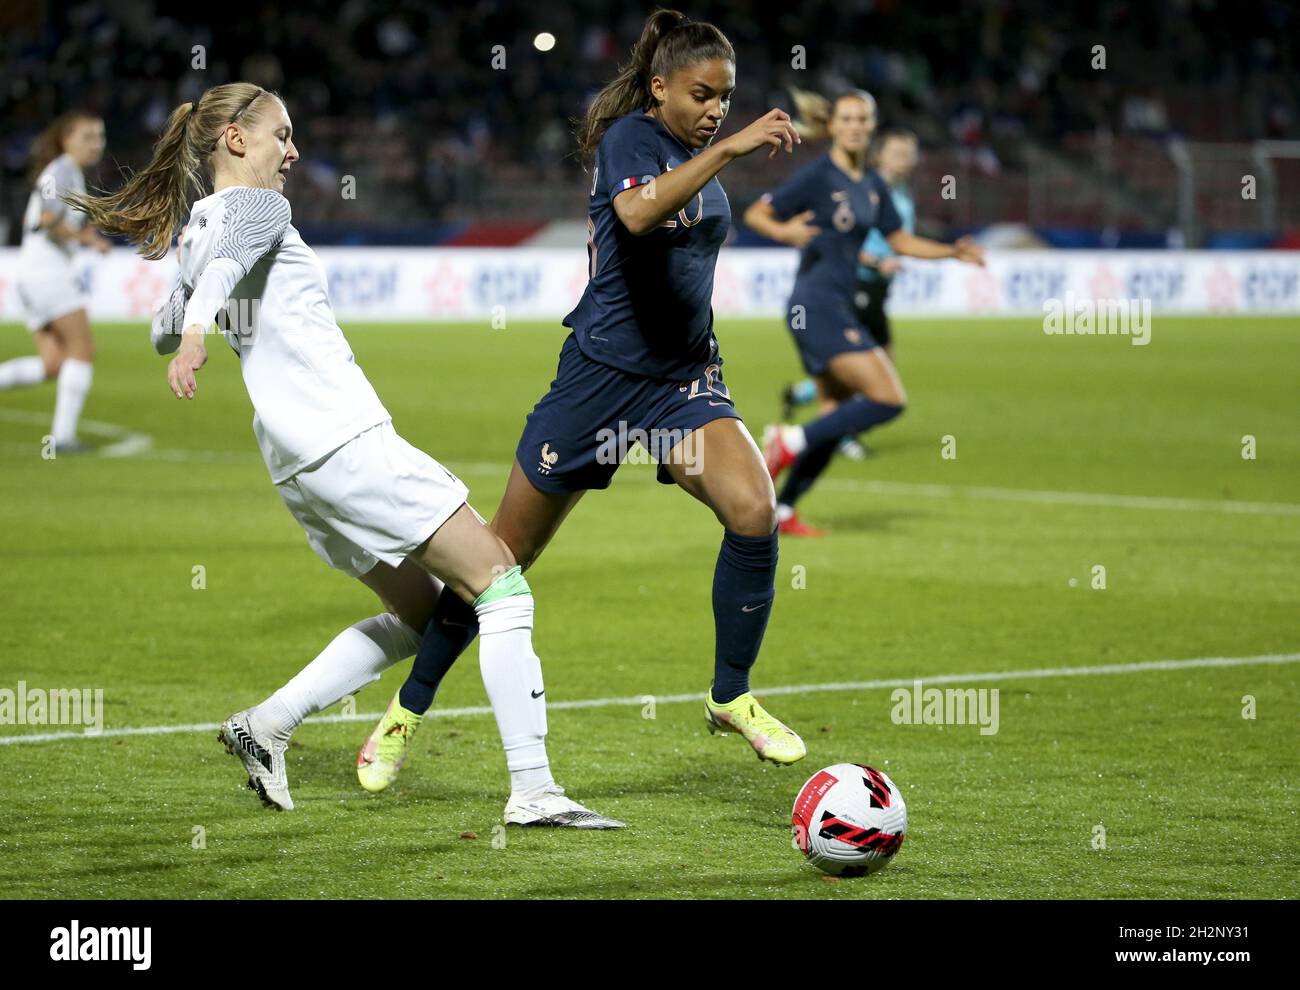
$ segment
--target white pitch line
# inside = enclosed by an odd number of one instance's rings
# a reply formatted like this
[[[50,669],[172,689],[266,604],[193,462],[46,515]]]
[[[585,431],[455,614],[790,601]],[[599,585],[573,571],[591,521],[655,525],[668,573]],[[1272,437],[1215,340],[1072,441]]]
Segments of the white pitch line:
[[[897,482],[830,478],[819,481],[819,486],[889,495],[894,494],[946,498],[964,498],[1020,502],[1163,510],[1285,515],[1300,515],[1300,503],[1278,503],[1078,492],[932,484],[916,484]]]
[[[819,486],[874,494],[950,498],[961,498],[1100,507],[1257,514],[1300,515],[1300,503],[1279,503],[1097,493],[882,481],[859,479],[829,478],[818,482]],[[461,473],[503,474],[509,472],[511,465],[481,462],[471,463],[448,462],[448,466]],[[636,480],[653,481],[653,475],[645,472],[631,476]]]
[[[78,430],[90,434],[117,441],[96,449],[95,455],[100,457],[115,458],[138,456],[149,450],[154,442],[151,435],[114,424],[82,418],[78,422]],[[50,425],[51,414],[25,410],[10,410],[0,409],[0,420],[28,425]],[[39,454],[39,445],[32,445],[22,448]],[[6,445],[11,448],[17,445]]]
[[[177,448],[153,448],[139,455],[139,459],[178,462],[245,464],[262,464],[261,456],[250,451],[232,450],[205,450]]]
[[[864,691],[914,686],[918,681],[925,685],[1054,678],[1101,676],[1159,671],[1289,664],[1300,662],[1300,652],[1239,657],[1220,657],[1160,660],[1100,665],[924,676],[866,681],[780,686],[754,690],[758,697],[834,692]],[[72,731],[0,736],[0,745],[9,745],[129,736],[213,732],[219,729],[221,723],[204,723],[107,729],[100,732]],[[706,694],[646,695],[563,701],[547,704],[550,711],[645,705],[652,698],[655,704],[702,702]],[[311,724],[334,723],[375,722],[383,713],[377,712],[327,715],[310,718]],[[491,715],[490,706],[432,709],[428,716],[442,718]]]

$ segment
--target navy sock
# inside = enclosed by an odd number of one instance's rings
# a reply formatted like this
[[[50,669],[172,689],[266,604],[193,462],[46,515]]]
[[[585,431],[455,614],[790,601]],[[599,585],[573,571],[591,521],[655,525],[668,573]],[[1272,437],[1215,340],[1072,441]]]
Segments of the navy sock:
[[[425,631],[409,675],[399,691],[399,702],[402,707],[417,714],[424,714],[431,706],[442,678],[478,634],[478,619],[474,608],[444,586]]]
[[[823,443],[829,441],[837,442],[846,435],[855,435],[894,418],[901,414],[904,407],[900,405],[879,403],[860,394],[840,404],[838,408],[803,426],[807,449],[818,447]]]
[[[774,581],[778,554],[777,533],[762,537],[742,536],[727,530],[724,534],[715,570],[712,598],[715,623],[715,670],[712,692],[714,703],[727,703],[749,690],[749,672],[756,660],[770,615],[774,594]]]
[[[792,508],[801,496],[807,492],[830,463],[839,444],[839,439],[833,439],[816,446],[810,446],[806,448],[791,467],[788,475],[778,496],[778,504]]]

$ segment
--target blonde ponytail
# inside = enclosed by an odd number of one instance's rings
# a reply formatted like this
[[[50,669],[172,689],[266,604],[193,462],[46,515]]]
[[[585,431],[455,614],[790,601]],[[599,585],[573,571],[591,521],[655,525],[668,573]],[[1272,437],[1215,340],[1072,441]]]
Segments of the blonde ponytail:
[[[252,83],[234,83],[212,87],[198,101],[180,105],[170,113],[147,166],[131,175],[120,189],[102,196],[70,196],[67,201],[87,215],[88,222],[106,234],[126,237],[145,257],[155,261],[165,256],[193,198],[203,196],[205,178],[210,178],[210,158],[228,124],[241,121],[250,126],[257,120],[259,98],[275,95]]]

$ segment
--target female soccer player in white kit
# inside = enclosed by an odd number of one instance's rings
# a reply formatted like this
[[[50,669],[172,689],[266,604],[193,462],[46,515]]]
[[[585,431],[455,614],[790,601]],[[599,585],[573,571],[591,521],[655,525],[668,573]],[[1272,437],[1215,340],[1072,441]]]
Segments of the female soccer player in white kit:
[[[91,113],[76,110],[58,117],[34,142],[32,153],[34,183],[23,218],[23,234],[17,269],[16,287],[38,355],[0,362],[0,390],[33,385],[57,378],[56,404],[51,431],[55,455],[86,450],[77,438],[77,425],[93,379],[94,343],[86,311],[86,300],[76,277],[75,264],[78,247],[89,246],[105,254],[111,243],[85,223],[85,215],[66,204],[63,197],[86,193],[83,170],[95,166],[102,158],[105,142],[103,121]]]
[[[207,165],[215,192],[193,204],[180,246],[178,284],[154,320],[153,341],[160,352],[176,351],[167,372],[175,396],[195,397],[197,371],[207,359],[203,336],[220,315],[223,333],[236,353],[255,412],[253,428],[272,479],[315,551],[331,566],[360,579],[378,594],[388,611],[345,630],[317,659],[264,703],[229,717],[219,738],[246,765],[250,785],[269,806],[291,809],[283,754],[290,734],[308,713],[324,708],[377,678],[384,667],[413,654],[442,584],[471,601],[487,632],[480,651],[481,670],[505,748],[513,789],[503,817],[508,824],[608,828],[622,825],[569,800],[551,776],[545,749],[546,713],[540,663],[531,646],[534,599],[510,552],[467,504],[467,489],[453,474],[396,434],[387,411],[358,365],[333,315],[324,268],[291,223],[290,205],[281,192],[297,155],[289,116],[279,97],[250,83],[217,86],[172,112],[150,164],[116,193],[84,204],[99,229],[126,236],[152,259],[165,254],[182,217],[188,188],[200,189],[200,170]]]

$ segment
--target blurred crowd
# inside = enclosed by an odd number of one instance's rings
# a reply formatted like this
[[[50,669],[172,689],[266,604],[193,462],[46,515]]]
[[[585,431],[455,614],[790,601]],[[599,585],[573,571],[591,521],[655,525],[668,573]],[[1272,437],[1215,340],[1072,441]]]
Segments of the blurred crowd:
[[[245,78],[280,92],[287,101],[304,161],[297,171],[320,195],[294,197],[297,221],[318,225],[549,219],[581,208],[582,172],[572,154],[571,119],[615,71],[651,8],[587,0],[530,6],[487,0],[448,4],[358,0],[226,8],[91,0],[81,3],[38,3],[0,13],[0,194],[13,243],[27,188],[26,161],[32,139],[59,111],[89,107],[106,120],[109,154],[91,184],[112,187],[119,167],[140,166],[170,109],[220,82]],[[1300,139],[1299,6],[1286,0],[1093,0],[843,0],[792,5],[736,0],[682,5],[692,17],[714,21],[731,38],[738,56],[735,114],[747,121],[773,105],[790,106],[785,87],[793,83],[828,93],[859,86],[877,94],[883,122],[905,123],[919,132],[923,146],[954,148],[988,174],[1021,167],[1028,142],[1057,147],[1069,133],[1094,132],[1235,141],[1266,137]],[[542,30],[556,35],[555,49],[540,53],[531,41]],[[341,179],[355,177],[357,201],[339,196]]]

